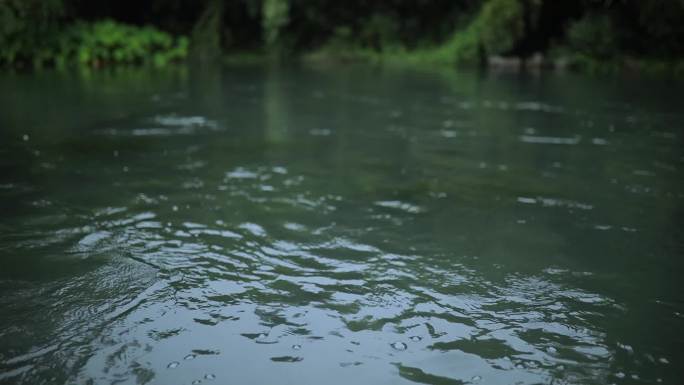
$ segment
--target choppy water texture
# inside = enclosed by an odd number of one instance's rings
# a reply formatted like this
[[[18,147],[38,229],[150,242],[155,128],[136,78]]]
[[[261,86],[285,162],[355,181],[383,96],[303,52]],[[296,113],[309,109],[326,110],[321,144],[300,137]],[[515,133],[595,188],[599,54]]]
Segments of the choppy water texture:
[[[0,104],[0,384],[20,384],[478,384],[682,384],[684,304],[682,285],[683,123],[681,86],[652,79],[605,79],[566,75],[475,74],[368,68],[237,68],[219,69],[1,75]]]

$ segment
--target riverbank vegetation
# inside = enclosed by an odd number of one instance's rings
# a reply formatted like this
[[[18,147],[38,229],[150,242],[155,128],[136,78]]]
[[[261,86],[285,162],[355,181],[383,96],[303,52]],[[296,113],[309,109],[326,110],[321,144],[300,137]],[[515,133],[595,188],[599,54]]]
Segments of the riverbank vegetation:
[[[161,0],[87,2],[80,0],[0,0],[0,66],[20,68],[78,65],[93,67],[148,64],[161,65],[181,61],[213,61],[228,57],[267,60],[295,58],[332,61],[361,60],[456,65],[492,65],[512,67],[568,67],[593,71],[630,69],[684,73],[684,0],[611,1],[606,0],[395,0],[376,2],[353,0],[343,2],[326,0]]]

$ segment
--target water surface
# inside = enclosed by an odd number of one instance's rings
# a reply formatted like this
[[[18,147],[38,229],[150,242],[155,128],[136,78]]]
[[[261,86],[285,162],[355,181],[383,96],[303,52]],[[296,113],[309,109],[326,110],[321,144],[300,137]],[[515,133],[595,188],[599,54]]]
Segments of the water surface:
[[[682,382],[684,296],[682,291],[684,124],[680,84],[655,79],[595,78],[564,74],[484,74],[337,66],[305,68],[240,67],[217,69],[128,70],[75,73],[3,74],[0,82],[0,383],[15,384],[459,384],[677,384]]]

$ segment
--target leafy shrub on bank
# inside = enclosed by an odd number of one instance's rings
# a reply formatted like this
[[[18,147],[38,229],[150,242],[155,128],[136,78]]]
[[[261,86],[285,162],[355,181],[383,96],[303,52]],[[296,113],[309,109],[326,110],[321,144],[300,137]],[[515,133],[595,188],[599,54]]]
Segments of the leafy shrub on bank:
[[[137,27],[106,20],[93,23],[76,23],[65,29],[51,34],[47,34],[40,39],[23,40],[18,38],[10,44],[0,48],[0,64],[13,66],[30,65],[37,67],[54,65],[59,66],[75,63],[97,67],[115,64],[137,65],[144,64],[152,64],[160,66],[184,59],[187,55],[189,42],[186,37],[175,38],[168,34],[152,27]]]
[[[75,57],[79,63],[88,65],[117,64],[137,64],[152,63],[156,65],[164,65],[170,62],[180,60],[186,57],[188,46],[188,39],[184,37],[175,39],[168,34],[151,27],[138,27],[121,24],[111,21],[104,21],[91,24],[84,24],[76,25],[70,35],[75,38],[75,45],[65,44],[66,52],[61,52],[67,60]]]
[[[44,56],[51,50],[55,41],[55,32],[59,19],[64,15],[64,7],[61,0],[0,0],[0,64],[10,64],[31,62],[34,56]]]
[[[429,60],[462,64],[474,64],[485,60],[486,56],[506,54],[514,49],[516,45],[525,36],[525,11],[520,1],[516,0],[489,0],[484,3],[479,11],[467,26],[456,31],[446,43],[432,51],[426,51],[424,56]],[[538,2],[531,1],[532,6]]]
[[[618,32],[610,15],[602,14],[590,14],[577,21],[570,25],[567,32],[567,44],[569,49],[578,54],[592,58],[606,60],[612,59],[619,54],[619,43]]]

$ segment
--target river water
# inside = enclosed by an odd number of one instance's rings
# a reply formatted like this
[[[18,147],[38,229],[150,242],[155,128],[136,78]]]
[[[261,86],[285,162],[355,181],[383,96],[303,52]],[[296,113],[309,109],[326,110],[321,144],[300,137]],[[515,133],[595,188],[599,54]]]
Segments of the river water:
[[[681,84],[660,79],[546,74],[486,73],[321,65],[284,67],[240,66],[223,68],[2,74],[0,85],[0,384],[515,384],[682,384],[684,361],[684,232],[684,114]]]

